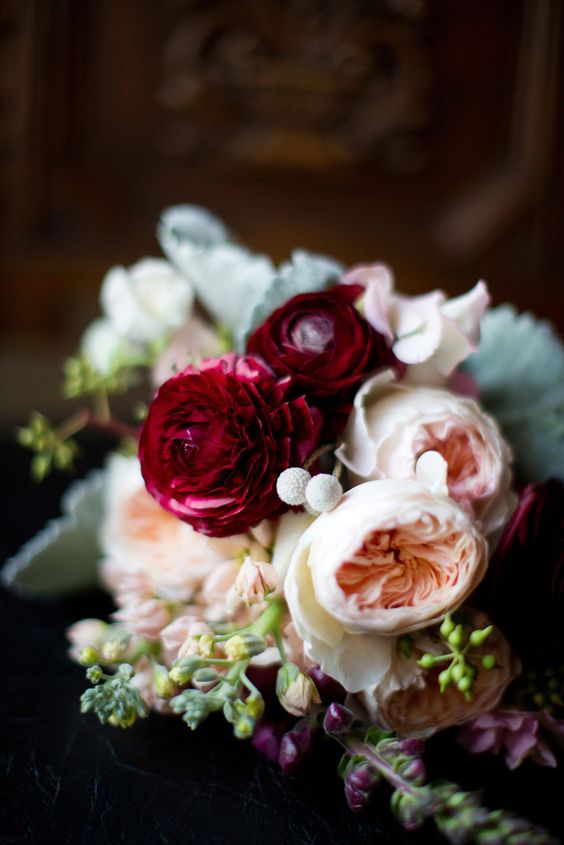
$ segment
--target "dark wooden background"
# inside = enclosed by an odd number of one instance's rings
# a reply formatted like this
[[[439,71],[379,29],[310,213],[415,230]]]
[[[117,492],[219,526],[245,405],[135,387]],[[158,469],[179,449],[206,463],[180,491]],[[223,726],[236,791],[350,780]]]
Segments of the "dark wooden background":
[[[3,390],[2,423],[12,425],[32,403],[58,414],[59,359],[75,345],[82,329],[96,314],[98,286],[107,267],[159,252],[153,233],[160,208],[180,201],[200,203],[220,214],[248,244],[281,260],[296,245],[332,254],[349,263],[383,258],[395,268],[399,287],[411,292],[437,286],[459,293],[484,276],[498,301],[510,299],[556,321],[562,330],[562,208],[564,161],[561,142],[562,116],[562,3],[558,0],[119,0],[6,0],[0,6],[0,185],[2,192],[0,283],[0,376],[13,390]]]

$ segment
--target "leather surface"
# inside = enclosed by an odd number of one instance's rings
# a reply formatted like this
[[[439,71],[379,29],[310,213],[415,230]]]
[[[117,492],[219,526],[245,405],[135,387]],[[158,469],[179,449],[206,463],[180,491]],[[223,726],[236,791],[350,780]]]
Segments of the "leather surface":
[[[100,726],[96,718],[79,714],[79,696],[87,685],[83,670],[68,660],[64,629],[79,617],[104,615],[111,611],[110,599],[98,590],[63,601],[28,601],[0,592],[1,693],[0,765],[3,799],[0,805],[0,844],[33,845],[71,843],[75,845],[191,845],[264,845],[328,845],[441,842],[432,825],[415,835],[402,832],[389,813],[387,788],[382,787],[369,813],[354,816],[346,806],[341,782],[334,773],[340,753],[327,741],[314,765],[295,779],[286,779],[250,746],[231,737],[230,728],[219,717],[192,734],[179,719],[153,716],[128,730]],[[486,787],[484,797],[490,807],[510,807],[551,828],[554,834],[564,834],[560,803],[564,784],[563,775],[528,763],[512,774],[493,756],[471,757],[455,747],[451,737],[443,736],[429,744],[427,758],[432,775],[453,777],[468,788]],[[58,475],[37,488],[28,481],[28,456],[6,438],[0,445],[3,471],[1,559],[12,553],[50,517],[58,513],[59,495],[69,481]],[[90,465],[102,457],[99,447],[89,459]]]

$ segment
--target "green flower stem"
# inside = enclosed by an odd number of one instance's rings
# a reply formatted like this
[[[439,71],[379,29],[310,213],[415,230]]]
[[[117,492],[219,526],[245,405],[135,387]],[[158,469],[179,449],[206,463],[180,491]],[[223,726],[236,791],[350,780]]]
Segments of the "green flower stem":
[[[90,412],[86,409],[80,411],[71,417],[55,429],[55,434],[60,441],[63,441],[84,429],[88,424],[90,416]]]
[[[284,665],[288,662],[288,660],[283,643],[282,635],[279,627],[272,632],[280,655],[281,660],[281,664]]]
[[[282,598],[275,596],[267,601],[267,607],[253,624],[245,629],[259,636],[265,637],[271,632],[276,638],[276,632],[279,631],[280,624],[286,610],[286,606],[285,602]],[[242,681],[242,676],[246,671],[250,662],[249,658],[235,662],[226,676],[225,682],[234,687],[238,686]]]
[[[249,692],[258,698],[261,698],[262,696],[259,690],[250,680],[247,675],[245,671],[243,671],[240,676],[242,682]]]
[[[108,394],[104,386],[102,384],[94,395],[94,406],[97,418],[106,422],[111,421],[111,414]]]
[[[256,635],[264,637],[270,633],[274,633],[278,630],[284,614],[286,610],[286,605],[283,599],[275,596],[267,601],[267,606],[259,618],[250,626],[250,630]]]

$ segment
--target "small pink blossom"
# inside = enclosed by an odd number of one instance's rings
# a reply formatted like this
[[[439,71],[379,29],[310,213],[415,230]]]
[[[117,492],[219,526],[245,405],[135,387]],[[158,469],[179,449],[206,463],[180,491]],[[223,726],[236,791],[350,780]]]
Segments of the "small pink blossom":
[[[108,629],[108,624],[98,619],[87,618],[77,622],[67,629],[67,637],[71,644],[69,655],[73,660],[78,661],[80,653],[84,648],[91,647],[97,650],[101,648]]]
[[[253,561],[251,557],[247,555],[236,577],[234,588],[236,592],[246,605],[256,604],[264,601],[266,597],[276,590],[277,584],[277,578],[276,571],[271,563],[259,562]]]
[[[556,720],[544,710],[533,712],[501,709],[482,714],[464,726],[458,737],[459,743],[471,753],[482,753],[488,751],[495,754],[505,753],[505,764],[512,770],[518,767],[527,757],[540,765],[556,767],[557,761],[547,741],[549,737],[559,746],[564,747],[564,720]]]
[[[157,694],[154,681],[154,669],[147,657],[143,656],[134,664],[135,673],[131,681],[138,689],[147,706],[151,709],[164,714],[171,714],[171,709],[168,701],[162,698]]]
[[[112,615],[114,619],[123,623],[129,632],[150,640],[158,639],[160,632],[170,622],[170,612],[166,602],[159,599],[150,598],[146,599],[133,599],[122,606]]]

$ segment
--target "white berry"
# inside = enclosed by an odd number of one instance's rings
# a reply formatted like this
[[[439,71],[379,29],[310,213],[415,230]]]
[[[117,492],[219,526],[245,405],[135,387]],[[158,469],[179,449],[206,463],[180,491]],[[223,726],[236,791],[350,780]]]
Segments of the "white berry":
[[[341,485],[335,476],[329,474],[321,473],[311,478],[306,489],[306,500],[308,505],[314,510],[318,512],[326,512],[332,510],[339,502],[343,495],[343,490]]]
[[[306,500],[306,488],[311,480],[311,476],[308,471],[299,467],[290,467],[282,472],[277,479],[276,487],[279,498],[285,503],[289,505],[296,506],[303,505]]]

